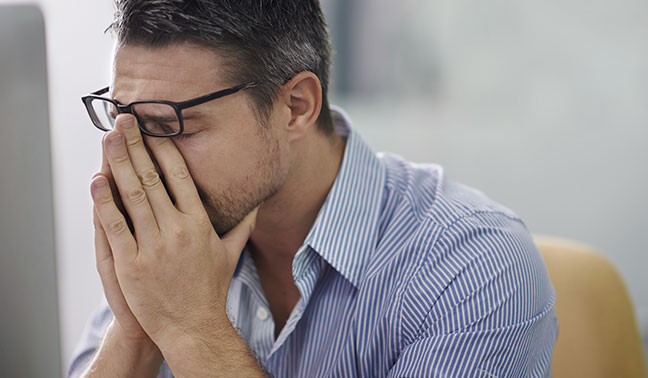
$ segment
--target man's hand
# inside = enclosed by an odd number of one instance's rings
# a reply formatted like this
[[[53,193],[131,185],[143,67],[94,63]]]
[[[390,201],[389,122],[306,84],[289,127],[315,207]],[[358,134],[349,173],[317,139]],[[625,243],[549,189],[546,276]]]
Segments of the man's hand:
[[[114,260],[114,275],[123,295],[124,301],[115,293],[111,302],[121,309],[118,322],[138,337],[143,336],[139,332],[136,323],[163,352],[173,350],[176,344],[214,343],[205,339],[223,332],[230,335],[231,326],[226,314],[226,302],[229,285],[241,252],[254,226],[256,211],[251,213],[221,240],[213,228],[183,158],[170,138],[148,138],[147,143],[160,167],[175,205],[164,186],[147,151],[132,115],[122,115],[118,117],[116,130],[107,134],[103,144],[109,167],[125,209],[132,223],[134,232],[130,231],[126,218],[119,209],[109,185],[109,175],[103,172],[94,177],[91,187],[92,195],[98,220],[99,240],[105,235],[107,241]],[[114,283],[107,268],[106,281]],[[101,256],[107,256],[108,249],[104,248]]]
[[[108,327],[101,345],[93,360],[82,376],[88,378],[95,377],[156,377],[163,359],[160,351],[144,331],[128,306],[120,287],[116,275],[112,251],[105,232],[95,209],[93,213],[93,221],[95,229],[95,242],[96,264],[102,283],[107,301],[115,318]],[[109,181],[113,193],[117,193],[106,156],[103,154],[101,172],[93,177],[102,176]],[[124,213],[119,196],[113,198],[117,207]]]
[[[97,269],[99,273],[106,298],[114,317],[112,329],[119,333],[121,337],[127,341],[132,341],[134,345],[152,344],[152,342],[130,310],[126,302],[118,282],[115,270],[113,255],[104,229],[99,219],[96,207],[93,211],[93,220],[95,231],[95,238],[94,236]],[[93,178],[93,181],[97,176],[102,176],[107,179],[113,193],[117,193],[116,190],[106,155],[103,152],[101,172],[96,174]],[[118,196],[113,198],[116,205],[123,214],[124,211],[123,206]]]

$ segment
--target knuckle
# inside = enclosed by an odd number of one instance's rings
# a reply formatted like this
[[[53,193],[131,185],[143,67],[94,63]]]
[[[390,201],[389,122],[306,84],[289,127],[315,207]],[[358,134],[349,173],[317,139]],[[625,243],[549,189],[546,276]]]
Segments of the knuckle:
[[[128,229],[126,222],[122,219],[121,219],[111,222],[108,229],[112,234],[119,235],[123,233]]]
[[[173,176],[174,177],[179,180],[184,181],[188,180],[190,177],[189,171],[188,171],[187,167],[183,165],[179,165],[174,168],[172,172]]]
[[[153,252],[157,255],[165,251],[165,244],[161,238],[155,238],[151,243],[151,248]]]
[[[134,135],[127,139],[126,143],[128,147],[138,147],[141,145],[143,145],[143,139],[138,135]]]
[[[168,138],[152,138],[154,143],[158,145],[159,146],[165,146],[170,143],[170,139]]]
[[[109,205],[112,201],[113,203],[113,199],[112,195],[105,195],[107,196],[102,196],[98,198],[97,199],[98,204],[103,205]]]
[[[142,188],[138,187],[129,191],[127,194],[129,201],[130,201],[134,204],[140,204],[146,201],[146,194],[144,190]]]
[[[132,273],[134,276],[139,277],[143,275],[146,271],[147,269],[147,265],[140,259],[136,259],[132,261],[131,260]]]
[[[213,225],[207,214],[200,214],[195,217],[197,225],[197,229],[203,232],[213,230]]]
[[[119,154],[119,155],[114,157],[113,161],[116,163],[120,164],[125,163],[129,161],[129,159],[128,155],[124,154]]]
[[[100,276],[105,277],[111,273],[114,268],[112,259],[106,259],[104,260],[97,260],[96,264],[96,268]]]
[[[172,234],[173,239],[179,244],[183,245],[188,243],[190,239],[190,237],[189,232],[185,229],[181,227],[177,227],[173,229]]]
[[[128,279],[137,282],[141,281],[146,275],[147,268],[145,264],[142,263],[139,259],[135,259],[129,263],[128,267],[127,272]]]
[[[153,169],[147,169],[140,174],[140,180],[143,186],[147,188],[155,187],[155,186],[159,185],[161,181],[159,176],[157,172]]]

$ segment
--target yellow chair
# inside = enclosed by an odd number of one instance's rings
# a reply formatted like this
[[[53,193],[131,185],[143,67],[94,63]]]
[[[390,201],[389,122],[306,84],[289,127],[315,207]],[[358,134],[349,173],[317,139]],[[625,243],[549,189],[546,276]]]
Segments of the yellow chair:
[[[591,248],[571,241],[549,237],[537,236],[535,241],[541,252],[556,292],[556,312],[559,325],[559,335],[555,346],[552,364],[553,377],[558,378],[596,377],[626,378],[646,378],[644,355],[633,307],[623,280],[610,262]]]

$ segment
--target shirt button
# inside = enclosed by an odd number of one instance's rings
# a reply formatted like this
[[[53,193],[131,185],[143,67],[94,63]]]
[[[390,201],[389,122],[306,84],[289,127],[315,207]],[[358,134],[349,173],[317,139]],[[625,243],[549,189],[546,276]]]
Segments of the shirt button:
[[[269,317],[269,313],[268,312],[265,308],[261,307],[258,307],[256,314],[256,317],[260,320],[265,320]]]

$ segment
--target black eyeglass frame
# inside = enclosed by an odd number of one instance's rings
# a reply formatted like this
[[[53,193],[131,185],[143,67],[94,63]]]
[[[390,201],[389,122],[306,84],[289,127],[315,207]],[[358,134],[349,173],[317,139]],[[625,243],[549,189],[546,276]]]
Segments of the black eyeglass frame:
[[[259,85],[255,82],[251,82],[242,84],[185,101],[181,102],[176,102],[161,100],[137,101],[124,105],[113,99],[101,96],[109,91],[110,87],[106,87],[101,89],[81,98],[95,127],[103,131],[107,132],[112,130],[103,127],[91,103],[95,99],[107,101],[113,104],[117,110],[118,114],[126,113],[131,114],[137,118],[140,130],[146,135],[154,137],[174,137],[180,135],[184,130],[182,110],[233,94],[246,89],[253,88]],[[142,104],[163,104],[171,106],[175,110],[179,123],[179,128],[177,132],[162,134],[155,134],[148,131],[141,126],[141,122],[138,115],[132,110],[133,106]]]

